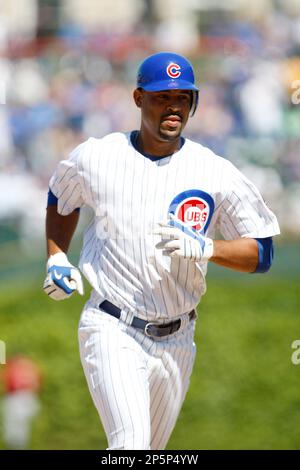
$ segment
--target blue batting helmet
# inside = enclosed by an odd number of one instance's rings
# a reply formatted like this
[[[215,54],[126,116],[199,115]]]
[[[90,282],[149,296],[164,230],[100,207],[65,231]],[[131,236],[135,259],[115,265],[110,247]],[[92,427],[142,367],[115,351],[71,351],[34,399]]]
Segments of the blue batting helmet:
[[[143,61],[138,70],[137,79],[137,88],[141,88],[147,91],[159,91],[180,89],[185,90],[191,90],[193,98],[191,105],[191,115],[193,115],[198,105],[198,96],[199,90],[195,84],[195,80],[193,68],[190,62],[183,56],[170,52],[160,52],[150,56]]]

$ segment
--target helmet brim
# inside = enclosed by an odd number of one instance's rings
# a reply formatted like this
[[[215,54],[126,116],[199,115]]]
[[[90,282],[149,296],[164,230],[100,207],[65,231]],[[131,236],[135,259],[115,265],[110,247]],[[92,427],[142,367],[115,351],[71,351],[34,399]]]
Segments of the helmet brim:
[[[153,83],[152,83],[145,85],[138,84],[138,87],[143,89],[146,91],[154,91],[152,92],[159,91],[166,91],[179,89],[180,90],[188,90],[199,91],[198,87],[197,87],[193,84],[192,83],[187,81],[181,80],[171,79],[173,80],[168,80],[160,81]]]

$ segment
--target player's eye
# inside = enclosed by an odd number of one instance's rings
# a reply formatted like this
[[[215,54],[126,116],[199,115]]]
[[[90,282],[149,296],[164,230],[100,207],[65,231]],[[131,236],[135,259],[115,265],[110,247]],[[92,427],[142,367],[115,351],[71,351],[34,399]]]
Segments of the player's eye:
[[[190,95],[188,95],[184,94],[186,95],[181,95],[179,96],[179,100],[182,102],[189,102],[190,100]]]
[[[164,101],[168,100],[168,98],[169,98],[167,94],[159,94],[157,97],[159,100]]]

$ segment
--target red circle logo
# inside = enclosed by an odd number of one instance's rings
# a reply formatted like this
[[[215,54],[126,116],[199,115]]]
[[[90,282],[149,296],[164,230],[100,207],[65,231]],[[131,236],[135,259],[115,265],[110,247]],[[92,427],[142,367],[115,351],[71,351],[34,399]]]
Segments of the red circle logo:
[[[180,65],[179,65],[175,63],[170,63],[167,68],[166,71],[169,77],[174,78],[178,78],[181,74],[181,69]]]
[[[175,214],[179,220],[181,220],[185,225],[193,228],[198,231],[203,230],[209,218],[210,208],[208,204],[204,199],[200,198],[189,198],[185,200],[178,206]]]

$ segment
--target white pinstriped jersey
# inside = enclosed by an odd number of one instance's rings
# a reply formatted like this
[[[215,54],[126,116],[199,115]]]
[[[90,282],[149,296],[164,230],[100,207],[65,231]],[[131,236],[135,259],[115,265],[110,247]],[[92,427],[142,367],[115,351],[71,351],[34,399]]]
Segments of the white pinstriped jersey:
[[[154,247],[160,241],[152,232],[158,222],[167,220],[168,212],[173,212],[185,223],[193,226],[213,239],[217,229],[227,241],[240,237],[263,238],[279,234],[279,229],[276,217],[266,205],[255,186],[228,161],[199,144],[187,139],[179,151],[170,156],[153,161],[139,153],[132,144],[129,133],[113,133],[101,139],[90,138],[72,152],[69,159],[60,162],[50,182],[50,188],[58,200],[58,212],[62,215],[69,215],[75,208],[87,205],[94,210],[95,216],[85,233],[80,260],[80,268],[93,288],[93,298],[100,302],[106,299],[123,309],[147,320],[164,319],[175,317],[194,308],[206,290],[205,277],[207,266],[183,259],[170,258]]]

